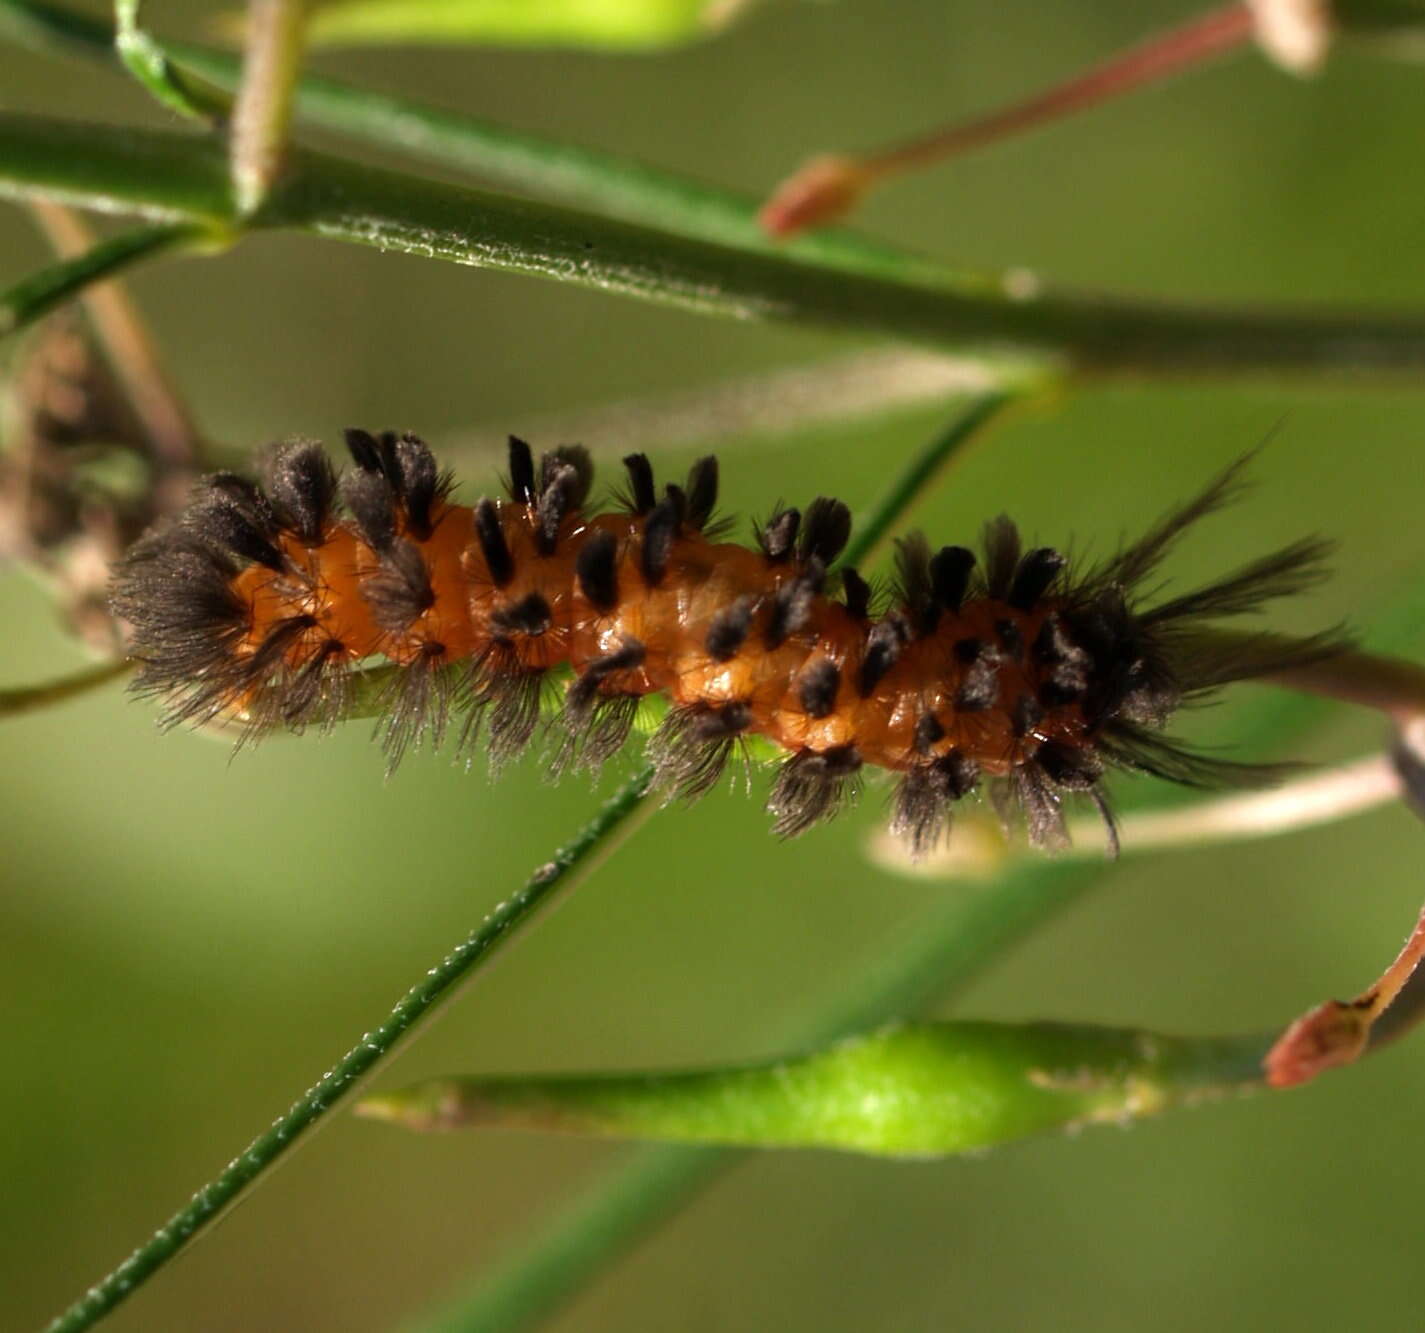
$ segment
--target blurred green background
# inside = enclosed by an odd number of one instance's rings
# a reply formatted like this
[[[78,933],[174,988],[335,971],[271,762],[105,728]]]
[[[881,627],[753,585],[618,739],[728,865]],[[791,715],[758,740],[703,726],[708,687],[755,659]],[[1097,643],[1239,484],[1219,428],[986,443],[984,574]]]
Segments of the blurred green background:
[[[111,690],[0,728],[0,1115],[0,1322],[33,1327],[124,1254],[289,1101],[586,816],[596,798],[581,777],[550,787],[532,759],[491,782],[420,752],[389,783],[363,723],[323,740],[275,740],[230,762],[221,744],[155,730],[153,709]],[[817,1154],[753,1157],[596,1285],[551,1326],[572,1329],[1314,1329],[1418,1323],[1425,1037],[1291,1095],[1211,1106],[1134,1128],[1016,1145],[982,1159],[906,1165]],[[859,219],[888,237],[970,266],[1027,265],[1074,284],[1212,298],[1425,305],[1422,72],[1343,50],[1318,81],[1290,81],[1251,56],[884,192]],[[292,432],[334,438],[344,424],[411,428],[442,440],[844,352],[851,340],[705,320],[546,284],[300,239],[263,237],[220,259],[145,269],[133,283],[180,382],[212,435],[244,447]],[[853,980],[896,925],[959,885],[897,879],[870,868],[860,850],[884,811],[874,786],[855,815],[789,846],[771,840],[758,801],[728,792],[658,815],[613,862],[505,954],[374,1087],[441,1073],[685,1065],[774,1054],[773,1033]],[[474,51],[323,55],[320,69],[759,192],[812,150],[865,147],[1030,89],[1183,16],[1168,2],[846,0],[771,6],[717,42],[654,58]],[[925,502],[917,519],[937,540],[962,541],[1002,507],[1045,541],[1111,544],[1282,423],[1248,502],[1199,532],[1172,567],[1186,581],[1314,529],[1341,540],[1336,580],[1275,622],[1299,630],[1346,618],[1369,640],[1376,610],[1423,571],[1425,391],[1184,384],[1102,386],[1010,423]],[[1280,841],[1126,861],[1084,902],[985,972],[953,1012],[993,1018],[1051,1017],[1210,1032],[1270,1025],[1369,982],[1397,945],[1422,899],[1422,829],[1399,809]],[[384,1330],[468,1278],[628,1150],[530,1135],[418,1137],[341,1115],[209,1236],[111,1319],[118,1330]],[[851,428],[731,442],[723,453],[728,505],[743,513],[824,490],[862,504],[945,415],[937,408]],[[3,49],[0,77],[7,107],[155,123],[143,95],[118,79]],[[52,677],[82,662],[32,582],[0,572],[1,686]],[[1334,709],[1304,758],[1358,753],[1378,741],[1377,721]],[[0,213],[1,282],[40,264],[46,252],[21,212]],[[1227,739],[1263,696],[1246,686],[1186,728],[1206,740]],[[208,9],[157,3],[152,26],[201,38]],[[491,466],[467,450],[460,470],[478,493]],[[585,441],[607,462],[621,449],[611,433]]]

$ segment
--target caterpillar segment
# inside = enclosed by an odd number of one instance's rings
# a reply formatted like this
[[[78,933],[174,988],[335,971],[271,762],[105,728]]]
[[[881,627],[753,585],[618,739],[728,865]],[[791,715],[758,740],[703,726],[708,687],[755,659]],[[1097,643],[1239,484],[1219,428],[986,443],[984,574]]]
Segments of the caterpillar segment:
[[[249,733],[332,725],[348,712],[351,673],[370,658],[397,665],[380,730],[393,763],[423,736],[438,744],[454,718],[468,746],[486,725],[493,763],[522,752],[536,735],[547,673],[565,665],[573,670],[548,748],[554,770],[599,766],[623,748],[644,695],[666,694],[670,708],[647,748],[666,794],[695,799],[715,785],[742,737],[758,733],[785,751],[768,796],[776,833],[789,837],[834,814],[854,796],[864,767],[896,774],[891,824],[921,856],[947,832],[953,805],[982,786],[1037,847],[1062,847],[1066,796],[1095,802],[1117,847],[1102,777],[1115,766],[1195,785],[1262,781],[1270,770],[1195,754],[1161,730],[1178,706],[1226,683],[1313,660],[1340,648],[1337,632],[1292,642],[1264,636],[1226,655],[1202,632],[1210,619],[1245,614],[1318,580],[1327,546],[1314,538],[1296,543],[1206,586],[1150,608],[1139,591],[1179,536],[1238,489],[1241,461],[1115,556],[1075,578],[1053,548],[1023,550],[1017,528],[1003,516],[986,525],[981,555],[958,545],[933,550],[920,535],[899,542],[891,604],[878,611],[856,570],[832,570],[850,535],[850,513],[839,501],[818,497],[804,511],[777,507],[747,546],[719,539],[717,461],[697,461],[683,485],[658,486],[643,454],[626,458],[627,487],[613,509],[590,512],[591,462],[581,447],[534,454],[511,437],[506,497],[453,504],[450,480],[418,437],[350,430],[345,439],[354,464],[339,477],[317,443],[279,445],[264,458],[260,486],[228,472],[207,478],[179,519],[143,537],[115,573],[114,609],[130,626],[140,692],[162,696],[169,724],[241,716]]]

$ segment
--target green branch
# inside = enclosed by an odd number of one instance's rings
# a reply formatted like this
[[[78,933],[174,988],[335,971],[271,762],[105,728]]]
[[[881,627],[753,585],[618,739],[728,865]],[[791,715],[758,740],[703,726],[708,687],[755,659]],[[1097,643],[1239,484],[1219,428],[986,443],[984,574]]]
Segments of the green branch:
[[[162,105],[181,116],[210,124],[227,113],[226,102],[209,94],[176,69],[158,42],[139,25],[140,0],[115,0],[116,28],[110,36],[110,51],[136,80]],[[103,25],[86,20],[85,25],[91,31],[103,31]],[[43,22],[45,15],[39,15],[38,21]]]
[[[0,719],[6,719],[42,709],[86,694],[128,674],[133,664],[125,660],[102,663],[61,679],[34,686],[0,689]]]
[[[757,222],[760,200],[623,157],[518,131],[396,95],[379,93],[307,73],[297,84],[295,112],[303,123],[477,175],[516,191],[557,199],[614,218],[673,231],[729,246],[894,276],[945,271],[929,261],[849,229],[833,228],[785,243],[771,242]],[[112,65],[114,31],[100,20],[37,0],[0,0],[0,31],[33,48]],[[164,45],[164,55],[219,88],[235,93],[240,77],[240,61],[228,51],[173,41]],[[999,278],[984,277],[986,285],[998,284]]]
[[[469,190],[316,154],[300,155],[253,223],[259,227],[285,229],[485,268],[522,273],[709,314],[748,320],[774,320],[917,341],[986,360],[1005,375],[1039,374],[1066,365],[1090,372],[1307,374],[1394,371],[1425,377],[1425,318],[1214,309],[1044,294],[1017,300],[960,283],[885,279],[716,245],[520,199]],[[19,199],[48,198],[95,209],[232,227],[236,218],[219,145],[207,139],[102,126],[87,126],[9,113],[0,116],[0,194]]]
[[[0,295],[0,338],[18,331],[78,294],[90,284],[110,277],[142,261],[187,244],[201,242],[207,232],[203,227],[185,223],[165,223],[134,229],[97,244],[80,255],[61,261],[28,276]]]

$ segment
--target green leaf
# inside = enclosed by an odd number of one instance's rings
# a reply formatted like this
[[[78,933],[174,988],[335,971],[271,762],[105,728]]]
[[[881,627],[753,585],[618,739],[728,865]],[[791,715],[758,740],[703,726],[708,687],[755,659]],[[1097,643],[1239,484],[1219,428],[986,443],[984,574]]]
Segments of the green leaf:
[[[582,47],[606,50],[653,50],[709,37],[750,6],[747,0],[348,0],[319,7],[312,17],[310,32],[312,42],[331,45],[407,43]]]

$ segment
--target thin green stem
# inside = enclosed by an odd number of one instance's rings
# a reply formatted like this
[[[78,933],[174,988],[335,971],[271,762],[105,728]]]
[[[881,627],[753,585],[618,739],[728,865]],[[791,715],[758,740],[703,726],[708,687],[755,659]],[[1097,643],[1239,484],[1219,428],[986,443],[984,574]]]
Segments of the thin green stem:
[[[980,394],[940,434],[911,458],[871,509],[857,519],[851,539],[837,563],[839,567],[856,566],[873,558],[892,532],[910,513],[938,476],[961,457],[971,444],[981,437],[982,429],[996,419],[1019,395],[1005,391]]]
[[[479,927],[431,969],[400,999],[384,1022],[368,1033],[264,1132],[247,1145],[226,1168],[162,1225],[154,1235],[50,1324],[47,1333],[77,1333],[94,1325],[182,1251],[190,1241],[251,1186],[325,1116],[351,1094],[365,1076],[442,1003],[549,899],[583,881],[634,826],[634,817],[648,807],[649,772],[645,769],[626,781],[579,834],[532,874],[525,885],[488,915]]]
[[[102,663],[57,680],[34,686],[0,689],[0,719],[9,719],[29,712],[41,710],[86,694],[126,675],[132,669],[132,663],[125,660]]]
[[[224,103],[208,94],[173,66],[167,55],[151,35],[138,26],[140,0],[115,0],[116,25],[112,35],[112,49],[124,67],[158,102],[179,115],[210,124],[226,110]]]
[[[775,247],[757,225],[758,199],[613,154],[542,138],[395,95],[378,93],[308,73],[297,84],[295,111],[303,123],[480,176],[519,192],[557,199],[605,215],[727,245],[891,275],[941,270],[929,261],[848,229],[829,229],[813,237]],[[37,49],[108,63],[113,60],[113,31],[100,20],[37,0],[0,0],[0,30]],[[230,52],[174,41],[164,45],[166,56],[220,89],[237,90],[241,64]],[[998,285],[1001,280],[988,275],[983,282]]]
[[[165,223],[136,228],[99,243],[81,254],[60,261],[26,277],[0,295],[0,338],[29,325],[94,283],[110,277],[142,261],[189,243],[202,240],[205,228],[187,223]]]
[[[286,161],[294,94],[304,50],[306,23],[306,0],[249,0],[243,71],[229,129],[229,160],[237,211],[247,219],[263,206]]]
[[[1195,307],[1044,293],[1013,299],[947,277],[942,281],[888,279],[724,247],[520,199],[483,193],[315,154],[303,154],[273,192],[254,224],[502,271],[518,272],[722,317],[799,323],[857,334],[920,341],[980,359],[1004,379],[1020,381],[1067,368],[1096,373],[1173,374],[1191,373],[1296,375],[1320,382],[1324,373],[1403,373],[1425,382],[1425,318]],[[0,194],[22,199],[43,198],[159,219],[237,223],[221,148],[210,141],[124,128],[80,125],[11,113],[0,115]]]

